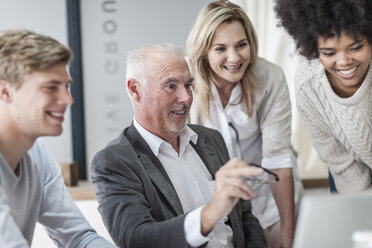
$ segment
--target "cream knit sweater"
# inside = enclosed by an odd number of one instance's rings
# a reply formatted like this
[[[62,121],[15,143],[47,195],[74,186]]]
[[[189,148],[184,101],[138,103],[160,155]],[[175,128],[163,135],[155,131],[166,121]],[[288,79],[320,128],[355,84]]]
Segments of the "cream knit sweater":
[[[372,67],[371,65],[365,79],[361,86],[354,95],[348,98],[342,98],[334,93],[326,76],[325,69],[317,59],[310,61],[306,61],[299,69],[296,76],[296,98],[297,108],[299,113],[306,125],[312,140],[314,146],[318,153],[320,159],[324,161],[329,168],[335,180],[336,186],[339,192],[351,192],[360,191],[371,187],[372,149]]]

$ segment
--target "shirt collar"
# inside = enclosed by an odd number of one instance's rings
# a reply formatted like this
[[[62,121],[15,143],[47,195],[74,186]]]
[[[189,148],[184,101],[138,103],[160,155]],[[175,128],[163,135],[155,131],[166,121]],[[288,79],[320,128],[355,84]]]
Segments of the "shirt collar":
[[[157,136],[147,130],[143,127],[137,122],[135,116],[133,122],[133,123],[135,127],[139,133],[145,141],[147,143],[154,154],[157,158],[161,148],[161,144],[166,144],[170,145],[169,143]],[[198,136],[190,127],[186,125],[185,129],[180,133],[180,148],[179,150],[181,155],[185,149],[185,148],[190,141],[194,144],[198,143],[197,142]]]

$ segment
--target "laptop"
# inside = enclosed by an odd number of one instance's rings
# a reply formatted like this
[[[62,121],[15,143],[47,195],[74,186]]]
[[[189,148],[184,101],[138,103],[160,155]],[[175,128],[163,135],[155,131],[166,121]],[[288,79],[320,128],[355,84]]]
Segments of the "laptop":
[[[294,248],[351,248],[353,245],[352,236],[355,231],[372,231],[372,191],[368,191],[361,193],[339,195],[341,194],[319,195],[305,195],[301,202],[299,215],[296,227],[294,243]]]

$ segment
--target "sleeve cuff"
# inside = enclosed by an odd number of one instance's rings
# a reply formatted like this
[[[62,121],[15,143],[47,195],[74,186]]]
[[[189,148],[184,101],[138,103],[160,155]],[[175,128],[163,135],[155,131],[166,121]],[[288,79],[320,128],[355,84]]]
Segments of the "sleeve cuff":
[[[201,246],[203,244],[209,241],[211,239],[208,237],[206,237],[201,234],[201,212],[204,206],[202,206],[188,213],[186,217],[185,216],[184,227],[187,242],[190,246],[195,247]]]
[[[264,157],[262,161],[262,167],[266,168],[267,169],[275,169],[288,168],[292,168],[296,166],[296,161],[293,155],[291,154],[285,154],[283,155],[276,156],[274,157]]]

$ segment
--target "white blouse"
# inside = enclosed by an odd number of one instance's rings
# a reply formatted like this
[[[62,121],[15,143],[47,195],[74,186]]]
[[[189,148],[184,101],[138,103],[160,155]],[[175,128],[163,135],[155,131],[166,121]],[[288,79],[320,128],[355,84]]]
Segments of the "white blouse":
[[[254,97],[254,114],[250,117],[248,116],[245,99],[239,103],[241,98],[242,90],[240,84],[236,84],[233,90],[228,103],[224,109],[215,84],[211,82],[211,88],[213,97],[210,103],[210,119],[202,123],[199,112],[198,103],[198,97],[194,93],[194,101],[190,115],[190,123],[202,125],[219,130],[224,137],[229,153],[230,157],[236,157],[235,134],[233,130],[229,127],[228,122],[232,123],[238,131],[241,145],[241,150],[242,158],[248,163],[252,163],[260,165],[268,169],[293,168],[295,188],[295,202],[298,202],[302,191],[302,184],[297,172],[295,159],[290,141],[291,135],[291,105],[286,80],[282,70],[277,66],[259,57],[254,70],[257,80]],[[253,213],[259,220],[264,229],[280,220],[279,213],[269,185],[254,184],[250,184],[256,193],[256,197],[251,200],[253,208]]]

